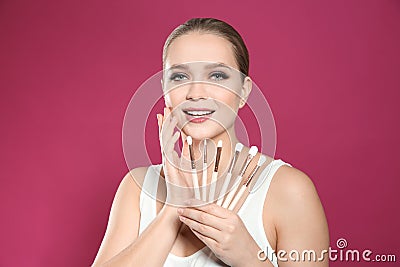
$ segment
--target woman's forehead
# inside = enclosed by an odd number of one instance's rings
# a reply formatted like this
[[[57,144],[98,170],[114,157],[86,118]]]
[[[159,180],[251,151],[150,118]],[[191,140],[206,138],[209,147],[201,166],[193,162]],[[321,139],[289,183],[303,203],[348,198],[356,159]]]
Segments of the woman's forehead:
[[[235,58],[232,44],[229,41],[222,37],[214,34],[204,33],[190,33],[179,37],[172,42],[167,51],[165,62],[165,68],[167,69],[179,65],[191,62],[213,62],[226,65],[236,69],[238,68]]]

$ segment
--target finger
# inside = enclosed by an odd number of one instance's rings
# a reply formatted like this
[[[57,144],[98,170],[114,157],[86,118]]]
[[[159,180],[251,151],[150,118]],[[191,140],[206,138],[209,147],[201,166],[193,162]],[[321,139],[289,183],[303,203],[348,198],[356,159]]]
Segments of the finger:
[[[182,148],[181,157],[183,156],[184,158],[189,159],[190,155],[189,150],[189,146],[187,140],[187,136],[182,130]]]
[[[169,153],[173,151],[176,143],[180,136],[180,132],[178,131],[176,132],[175,132],[173,136],[168,140],[166,140],[165,152],[169,154]]]
[[[161,133],[162,121],[163,123],[163,118],[162,114],[159,114],[158,112],[157,117],[157,122],[159,131],[159,135]]]
[[[163,127],[165,120],[166,122],[166,116],[167,110],[166,112],[166,107],[164,107],[163,112],[163,114],[160,114],[160,134],[162,130],[162,126]]]
[[[182,128],[181,130],[182,144],[182,148],[181,157],[184,156],[185,158],[189,158],[189,147],[187,141],[187,136],[184,132]]]
[[[172,116],[174,115],[168,113],[167,109],[166,108],[164,113],[163,120],[164,118],[163,123],[163,128],[167,128],[168,126],[168,124],[169,126],[175,117],[176,119],[176,116]],[[164,133],[166,130],[167,129],[164,129]]]
[[[176,163],[177,165],[179,161],[178,159],[178,155],[174,149],[176,141],[179,139],[180,133],[178,130],[177,132],[175,132],[173,136],[169,137],[169,139],[165,140],[164,144],[163,153],[165,159],[166,157],[166,163],[170,163],[171,159],[173,164],[173,165],[177,166]]]
[[[219,243],[215,240],[209,237],[205,236],[193,229],[191,229],[194,234],[208,247],[213,251],[215,251],[218,244]]]
[[[180,171],[184,178],[187,175],[184,169],[181,168],[179,164],[179,158],[178,154],[175,150],[174,148],[176,143],[180,136],[180,132],[178,131],[174,133],[174,135],[168,141],[164,150],[164,163],[166,167],[168,174],[170,170],[174,173],[174,177],[178,175],[178,171]],[[171,177],[172,180],[176,180],[174,183],[183,185],[191,187],[191,180]]]
[[[165,115],[164,117],[163,115],[158,113],[157,116],[157,120],[159,131],[159,140],[162,153],[163,153],[163,143],[162,139],[163,141],[162,135],[163,127],[165,119]],[[165,107],[164,109],[164,115],[165,113]]]
[[[164,107],[164,115],[166,118],[167,119],[173,116],[171,116],[171,111],[170,107]]]
[[[168,118],[164,123],[162,127],[162,131],[161,136],[162,147],[166,147],[170,141],[172,136],[173,136],[173,132],[177,123],[177,119],[175,117],[170,120]]]
[[[168,117],[166,116],[167,110],[166,112],[166,107],[164,107],[163,112],[163,118],[162,122],[163,124],[166,119]]]
[[[207,225],[218,230],[222,230],[226,227],[224,227],[225,223],[225,220],[221,218],[200,210],[192,208],[182,208],[182,210],[180,213],[181,216],[194,220],[202,224]]]
[[[185,145],[186,139],[187,141],[187,136],[184,132],[182,128],[181,131],[182,132],[181,135],[182,138],[181,139],[183,145]]]
[[[217,217],[225,219],[231,217],[233,212],[218,205],[214,203],[208,203],[201,200],[195,199],[191,199],[186,202],[191,208],[198,209],[198,210],[206,212]]]
[[[189,150],[189,146],[187,140],[187,138],[182,138],[182,147],[180,155],[180,166],[184,169],[191,169],[190,155]],[[181,137],[182,135],[186,136],[182,130],[181,133]]]
[[[165,147],[171,145],[174,147],[175,144],[178,139],[175,138],[176,136],[177,133],[179,133],[179,131],[174,132],[174,131],[177,121],[175,117],[170,123],[164,123],[166,124],[164,128],[164,130],[162,134],[162,142]],[[174,137],[174,140],[171,139],[173,139]]]
[[[191,229],[201,234],[202,236],[207,237],[217,242],[218,242],[218,236],[219,238],[221,232],[218,230],[207,225],[203,224],[200,223],[196,221],[183,216],[179,216],[179,219]]]
[[[171,139],[171,144],[175,145],[179,138],[181,133],[180,131],[176,131]]]
[[[163,124],[163,126],[162,133],[164,137],[167,136],[171,136],[177,124],[177,118],[173,116],[170,116],[166,118]]]

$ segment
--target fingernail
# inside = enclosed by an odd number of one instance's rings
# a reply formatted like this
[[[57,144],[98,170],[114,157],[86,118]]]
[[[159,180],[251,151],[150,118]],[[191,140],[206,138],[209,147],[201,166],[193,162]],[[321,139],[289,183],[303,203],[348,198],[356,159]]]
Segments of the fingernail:
[[[183,209],[182,208],[178,208],[177,212],[179,213],[177,214],[183,214]]]
[[[186,219],[182,216],[179,216],[180,221],[184,221]]]

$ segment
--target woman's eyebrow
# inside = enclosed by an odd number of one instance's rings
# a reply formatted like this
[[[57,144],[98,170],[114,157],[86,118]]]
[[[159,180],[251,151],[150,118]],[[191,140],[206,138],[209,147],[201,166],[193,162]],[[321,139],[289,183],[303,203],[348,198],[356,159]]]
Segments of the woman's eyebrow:
[[[169,69],[168,67],[167,71],[171,71],[177,69],[187,70],[190,68],[186,65],[188,64],[174,64],[176,65],[172,65]]]
[[[223,63],[210,63],[212,64],[207,64],[205,67],[205,69],[210,69],[218,67],[221,67],[226,68],[230,70],[232,69],[231,67]]]
[[[212,69],[217,67],[221,67],[226,68],[230,70],[232,69],[231,67],[223,63],[209,63],[204,66],[205,69]],[[176,69],[189,70],[189,64],[185,63],[186,64],[175,64],[171,66],[171,67],[167,69],[167,71],[171,71]]]

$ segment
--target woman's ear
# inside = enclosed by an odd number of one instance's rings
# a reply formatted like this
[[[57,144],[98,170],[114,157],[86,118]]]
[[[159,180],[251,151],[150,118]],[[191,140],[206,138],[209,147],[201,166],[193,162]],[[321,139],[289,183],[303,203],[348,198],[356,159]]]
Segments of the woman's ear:
[[[241,97],[239,105],[239,108],[241,108],[245,105],[249,95],[252,89],[252,81],[250,77],[248,76],[247,75],[244,79],[242,88],[241,93]]]

